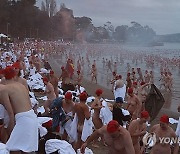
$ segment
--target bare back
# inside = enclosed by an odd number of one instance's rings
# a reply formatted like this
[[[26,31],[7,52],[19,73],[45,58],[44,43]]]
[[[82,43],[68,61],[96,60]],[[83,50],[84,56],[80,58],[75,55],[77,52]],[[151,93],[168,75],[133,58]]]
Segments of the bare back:
[[[7,99],[9,99],[10,103],[15,114],[22,112],[24,112],[28,111],[32,109],[30,100],[28,92],[25,86],[17,82],[13,82],[11,83],[6,85],[2,92],[1,93],[2,98],[1,100],[3,104],[8,103]],[[5,104],[4,106],[6,106]]]

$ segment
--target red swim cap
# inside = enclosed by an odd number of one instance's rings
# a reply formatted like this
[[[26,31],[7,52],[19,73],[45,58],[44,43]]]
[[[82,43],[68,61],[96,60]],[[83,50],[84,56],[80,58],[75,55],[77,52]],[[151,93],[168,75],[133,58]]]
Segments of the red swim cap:
[[[132,94],[133,92],[133,88],[129,88],[128,91],[129,94]]]
[[[72,100],[72,93],[70,92],[66,92],[65,95],[65,99],[70,100]]]
[[[80,99],[80,101],[86,101],[87,99],[87,93],[86,92],[82,92],[79,97]]]
[[[3,70],[3,72],[5,79],[9,80],[15,77],[16,74],[14,68],[15,67],[9,66],[7,67]]]
[[[111,120],[107,125],[107,132],[109,133],[113,133],[117,131],[119,127],[119,123],[115,120]]]
[[[15,64],[14,62],[12,66],[16,69],[20,69],[20,63],[19,62],[15,62]]]
[[[169,117],[167,115],[163,115],[162,117],[161,115],[160,121],[164,123],[167,123],[168,125],[169,121]]]
[[[99,96],[103,93],[102,89],[97,89],[96,91],[96,95]]]
[[[143,118],[148,119],[149,117],[149,113],[146,111],[142,111],[141,114],[141,118]]]
[[[137,85],[137,82],[133,82],[133,85]]]
[[[47,77],[43,77],[43,82],[48,82],[48,78]]]

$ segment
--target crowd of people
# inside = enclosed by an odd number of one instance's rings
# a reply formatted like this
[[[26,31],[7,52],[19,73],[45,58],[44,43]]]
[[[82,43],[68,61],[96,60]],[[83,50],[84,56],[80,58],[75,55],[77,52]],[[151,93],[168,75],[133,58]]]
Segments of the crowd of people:
[[[168,154],[178,154],[179,144],[161,143],[158,139],[152,147],[144,142],[144,137],[148,131],[155,134],[157,138],[176,138],[180,133],[173,130],[169,124],[169,117],[166,115],[162,115],[157,124],[148,129],[149,125],[150,115],[145,109],[145,101],[152,84],[154,84],[154,76],[153,71],[146,70],[143,76],[141,68],[132,68],[127,64],[126,80],[123,80],[123,76],[118,74],[118,69],[125,58],[133,57],[133,64],[143,60],[149,68],[158,63],[162,64],[161,79],[160,89],[163,85],[166,90],[172,91],[173,80],[171,71],[167,68],[167,63],[179,67],[180,61],[163,58],[159,59],[158,56],[148,56],[142,53],[138,56],[134,52],[134,56],[126,51],[120,52],[120,58],[117,56],[114,62],[112,56],[110,60],[103,58],[101,65],[104,72],[110,72],[112,79],[107,81],[112,84],[112,91],[114,95],[114,100],[107,100],[100,88],[94,89],[94,96],[90,96],[87,89],[82,86],[83,79],[85,75],[90,76],[92,82],[98,83],[98,64],[100,55],[106,55],[98,44],[95,51],[95,45],[84,48],[83,45],[79,47],[71,43],[36,41],[34,42],[29,42],[13,43],[6,48],[1,48],[0,79],[1,77],[0,86],[0,146],[4,148],[4,152],[25,153],[35,152],[54,153],[52,152],[60,153],[64,147],[65,153],[74,153],[78,152],[83,153],[93,152],[86,147],[92,142],[92,147],[99,148],[99,142],[108,147],[109,153],[116,154],[144,154],[150,147],[150,154],[157,154],[161,153]],[[60,63],[59,69],[61,73],[57,78],[56,70],[52,68],[48,61],[52,60],[55,56]],[[42,149],[41,142],[48,133],[57,134],[59,138],[50,138],[44,143],[44,149]],[[46,96],[43,102],[39,103],[34,95],[39,95]]]

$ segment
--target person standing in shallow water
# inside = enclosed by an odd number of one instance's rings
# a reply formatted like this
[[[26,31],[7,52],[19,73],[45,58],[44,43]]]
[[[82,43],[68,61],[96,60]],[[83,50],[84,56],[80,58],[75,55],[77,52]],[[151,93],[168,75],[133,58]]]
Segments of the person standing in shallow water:
[[[58,83],[58,79],[55,75],[53,70],[51,70],[49,74],[49,79],[51,84],[53,85],[55,94],[56,94],[56,98],[57,97],[59,96]]]
[[[96,85],[97,83],[97,69],[95,65],[93,63],[91,70],[91,82],[93,82],[95,80]]]

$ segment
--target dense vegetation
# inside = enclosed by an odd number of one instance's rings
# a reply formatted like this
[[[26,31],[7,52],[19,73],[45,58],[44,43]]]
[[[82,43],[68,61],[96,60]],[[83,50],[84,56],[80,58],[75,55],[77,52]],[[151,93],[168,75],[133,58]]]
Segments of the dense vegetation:
[[[102,26],[96,27],[94,26],[91,18],[87,17],[74,17],[73,11],[69,9],[63,4],[61,6],[58,11],[55,0],[44,0],[42,3],[41,9],[36,6],[36,0],[0,0],[0,33],[7,34],[13,38],[18,38],[22,39],[27,38],[37,38],[49,40],[65,39],[77,41],[100,42],[138,42],[148,42],[153,40],[156,35],[155,31],[148,26],[143,26],[136,22],[131,22],[131,26],[123,25],[115,27],[108,21]],[[116,20],[121,20],[120,18]]]

